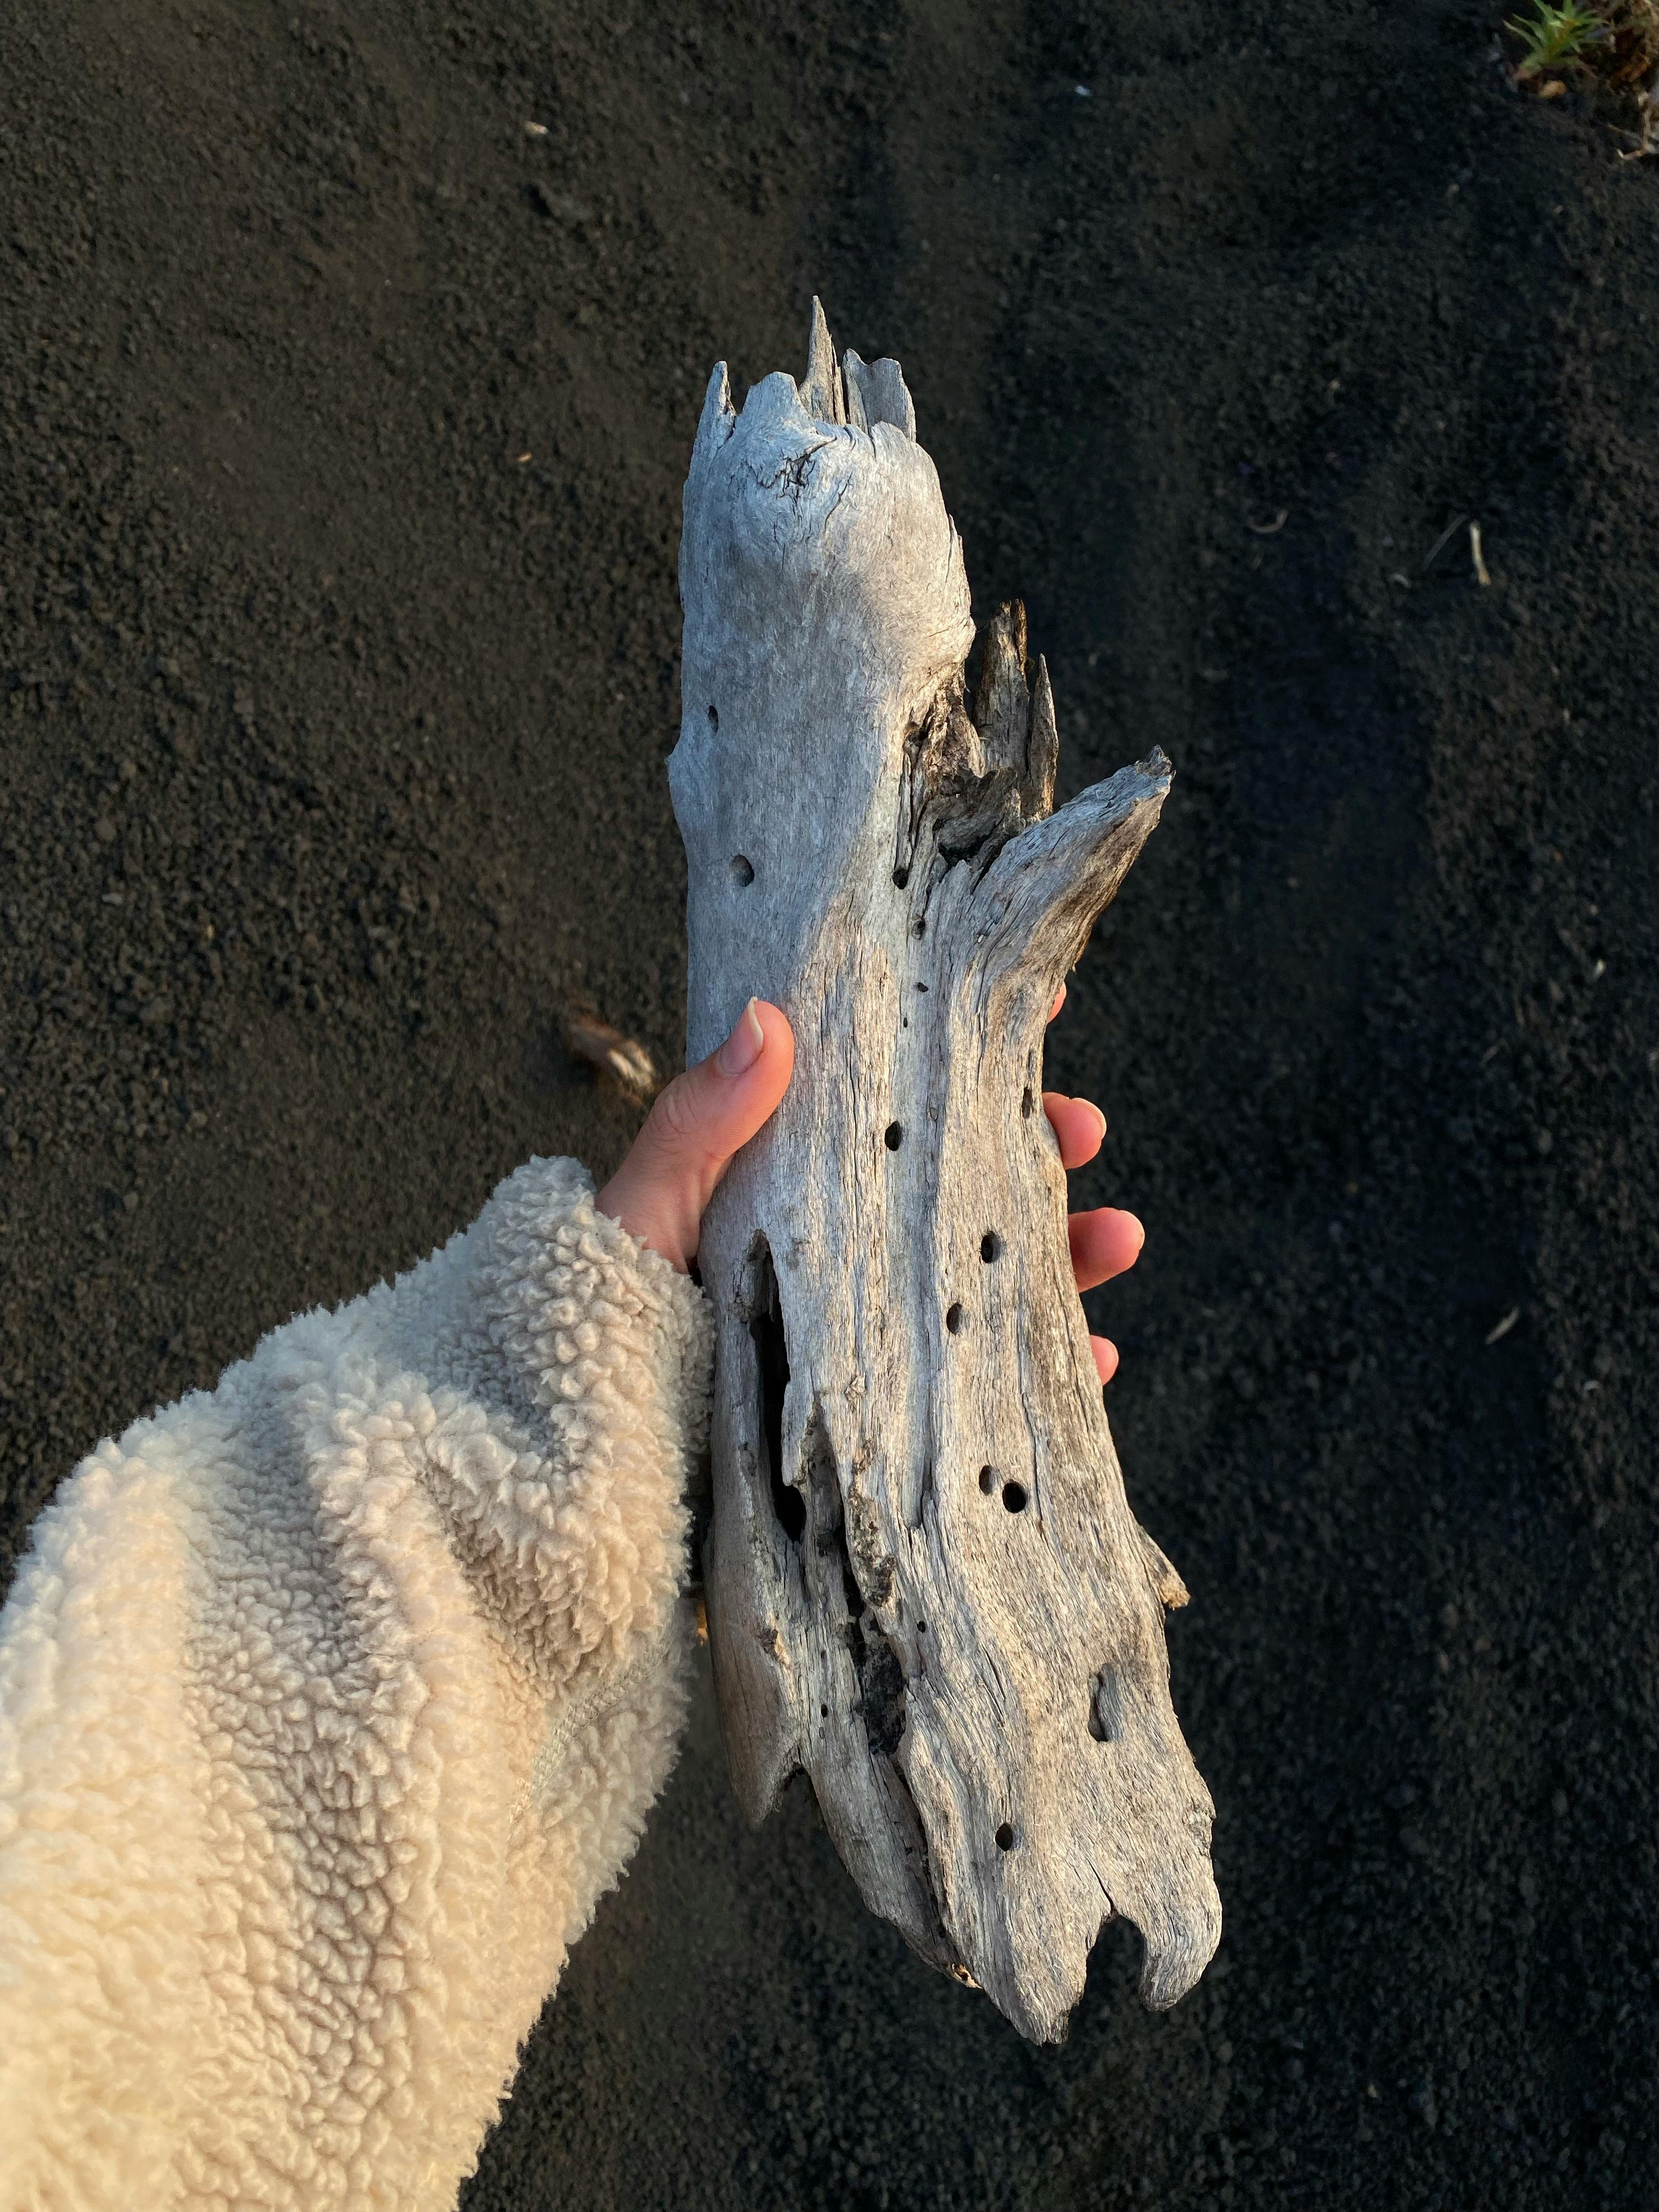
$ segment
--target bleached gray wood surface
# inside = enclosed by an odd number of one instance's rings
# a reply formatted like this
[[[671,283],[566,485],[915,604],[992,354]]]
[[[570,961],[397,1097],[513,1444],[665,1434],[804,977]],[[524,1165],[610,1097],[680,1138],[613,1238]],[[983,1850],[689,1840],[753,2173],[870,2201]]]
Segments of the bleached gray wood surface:
[[[683,724],[669,772],[690,871],[690,1059],[714,1049],[752,991],[783,1006],[796,1030],[797,1071],[777,1117],[733,1165],[705,1221],[700,1266],[718,1321],[712,1527],[703,1559],[724,1739],[740,1801],[758,1820],[795,1768],[808,1771],[830,1833],[866,1898],[930,1961],[980,1985],[1027,2037],[1057,2039],[1082,1990],[1091,1944],[1114,1911],[1142,1931],[1146,2001],[1168,2006],[1196,1981],[1220,1931],[1209,1852],[1212,1808],[1171,1709],[1162,1613],[1187,1593],[1128,1508],[1069,1264],[1065,1175],[1041,1103],[1042,1040],[1049,1001],[1158,818],[1171,772],[1158,751],[1051,812],[1057,738],[1045,666],[1028,690],[1019,610],[991,623],[972,715],[962,671],[974,635],[963,556],[896,362],[836,358],[816,304],[806,379],[770,374],[732,411],[723,364],[711,380],[684,494]]]

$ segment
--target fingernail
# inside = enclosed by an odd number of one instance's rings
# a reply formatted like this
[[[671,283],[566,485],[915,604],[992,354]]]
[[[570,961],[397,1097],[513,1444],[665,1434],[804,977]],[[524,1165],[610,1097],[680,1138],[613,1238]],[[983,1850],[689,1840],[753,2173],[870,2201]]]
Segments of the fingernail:
[[[1090,1109],[1097,1117],[1100,1125],[1100,1134],[1103,1139],[1109,1130],[1107,1118],[1102,1110],[1091,1102],[1083,1102],[1089,1104]]]
[[[758,1017],[756,1000],[751,996],[730,1036],[716,1053],[715,1064],[720,1074],[734,1079],[750,1067],[765,1048],[765,1034]]]

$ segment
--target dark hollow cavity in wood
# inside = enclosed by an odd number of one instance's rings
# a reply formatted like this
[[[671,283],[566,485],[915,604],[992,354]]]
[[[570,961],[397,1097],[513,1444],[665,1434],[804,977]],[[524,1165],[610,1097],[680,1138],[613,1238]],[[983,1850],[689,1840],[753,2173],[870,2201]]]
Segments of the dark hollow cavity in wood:
[[[749,1327],[756,1352],[761,1435],[772,1500],[781,1526],[792,1542],[799,1542],[806,1526],[806,1504],[799,1490],[786,1481],[783,1471],[783,1417],[790,1373],[780,1291],[769,1248],[761,1237],[751,1252]]]
[[[1088,1720],[1089,1735],[1099,1742],[1117,1741],[1123,1732],[1122,1689],[1116,1670],[1109,1667],[1099,1671],[1091,1680]]]

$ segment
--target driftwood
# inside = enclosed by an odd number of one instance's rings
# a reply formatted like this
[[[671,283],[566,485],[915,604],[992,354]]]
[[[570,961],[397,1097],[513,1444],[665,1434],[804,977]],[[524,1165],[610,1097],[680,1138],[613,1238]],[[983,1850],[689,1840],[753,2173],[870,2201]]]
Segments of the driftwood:
[[[1068,1258],[1066,1178],[1041,1103],[1042,1043],[1051,998],[1158,818],[1171,772],[1158,751],[1051,812],[1057,737],[1045,665],[1027,688],[1023,615],[1006,608],[989,625],[971,718],[963,672],[974,633],[963,558],[896,362],[836,358],[816,302],[806,380],[768,375],[733,412],[723,363],[712,376],[684,494],[683,725],[670,775],[690,867],[690,1059],[715,1047],[752,991],[788,1012],[799,1049],[792,1087],[774,1121],[734,1164],[705,1221],[700,1264],[717,1320],[713,1522],[703,1559],[721,1724],[738,1798],[757,1820],[799,1767],[864,1897],[929,1961],[982,1987],[1024,2035],[1057,2040],[1082,1990],[1091,1943],[1114,1911],[1142,1931],[1145,2000],[1166,2007],[1194,1983],[1217,1944],[1220,1913],[1208,1856],[1213,1810],[1172,1711],[1162,1613],[1187,1593],[1127,1506]]]

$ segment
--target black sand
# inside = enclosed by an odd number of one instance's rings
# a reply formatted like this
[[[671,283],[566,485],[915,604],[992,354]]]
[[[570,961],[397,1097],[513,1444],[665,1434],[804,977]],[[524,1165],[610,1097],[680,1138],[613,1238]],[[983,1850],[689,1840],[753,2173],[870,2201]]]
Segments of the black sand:
[[[1106,1105],[1114,1132],[1079,1198],[1133,1204],[1150,1226],[1144,1264],[1091,1303],[1125,1357],[1109,1400],[1134,1503],[1195,1592],[1170,1635],[1178,1705],[1215,1797],[1228,1936],[1204,1987],[1167,2019],[1135,2007],[1131,1934],[1109,1934],[1068,2045],[1037,2053],[864,1914],[800,1793],[757,1836],[733,1816],[708,1706],[635,1868],[576,1954],[465,2203],[483,2208],[1433,2207],[1652,2206],[1656,2160],[1659,1310],[1658,182],[1574,106],[1519,101],[1487,56],[1498,8],[1126,0],[1118,7],[553,5],[13,0],[0,81],[0,1464],[9,1545],[82,1449],[235,1357],[296,1307],[349,1295],[442,1239],[532,1150],[613,1163],[632,1126],[560,1053],[556,1012],[578,994],[672,1060],[681,1023],[683,871],[661,765],[675,731],[677,502],[700,388],[717,352],[744,378],[799,361],[813,288],[844,343],[903,358],[983,607],[1018,590],[1054,669],[1069,789],[1161,742],[1180,770],[1164,823],[1076,979],[1050,1072]]]

